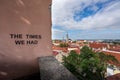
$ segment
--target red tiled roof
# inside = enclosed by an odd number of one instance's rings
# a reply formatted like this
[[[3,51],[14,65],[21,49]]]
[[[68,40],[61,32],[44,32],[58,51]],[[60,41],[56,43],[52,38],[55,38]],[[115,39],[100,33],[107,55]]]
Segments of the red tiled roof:
[[[79,48],[79,47],[74,45],[70,45],[69,48]]]
[[[103,53],[110,55],[116,56],[115,57],[119,62],[120,60],[120,53],[113,52],[103,51]],[[116,64],[117,63],[109,62],[112,64],[118,66],[120,66],[120,63]]]
[[[85,46],[85,44],[78,44],[81,46]]]
[[[69,48],[75,48],[77,49],[73,51],[76,51],[76,53],[80,54],[80,48],[77,46],[69,46]]]
[[[116,51],[120,52],[120,46],[119,45],[113,46],[115,45],[111,45],[109,50]]]
[[[96,49],[100,48],[100,49],[104,48],[108,48],[107,47],[108,44],[103,43],[99,43],[93,42],[95,43],[89,43],[89,46],[92,48],[96,48]]]
[[[120,73],[107,77],[107,80],[120,80]]]
[[[111,48],[108,50],[116,51],[120,52],[120,48]]]
[[[80,54],[80,49],[74,50],[76,51],[76,53]]]
[[[64,52],[68,52],[68,47],[62,47],[56,46],[52,46],[52,50],[60,50]]]
[[[57,51],[53,51],[53,55],[55,56],[59,53]]]

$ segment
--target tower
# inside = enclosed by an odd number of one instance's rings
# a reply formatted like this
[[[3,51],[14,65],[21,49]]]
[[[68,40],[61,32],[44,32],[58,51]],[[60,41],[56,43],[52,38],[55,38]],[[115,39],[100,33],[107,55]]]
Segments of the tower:
[[[69,38],[68,33],[67,31],[66,38],[66,43],[70,42],[69,41]]]

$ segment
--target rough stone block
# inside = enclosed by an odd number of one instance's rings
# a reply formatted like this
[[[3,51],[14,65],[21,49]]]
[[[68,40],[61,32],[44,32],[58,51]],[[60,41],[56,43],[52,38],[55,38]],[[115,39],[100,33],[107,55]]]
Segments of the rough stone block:
[[[40,72],[41,80],[79,80],[69,71],[61,64],[52,56],[48,56],[46,57],[40,57],[39,60]]]

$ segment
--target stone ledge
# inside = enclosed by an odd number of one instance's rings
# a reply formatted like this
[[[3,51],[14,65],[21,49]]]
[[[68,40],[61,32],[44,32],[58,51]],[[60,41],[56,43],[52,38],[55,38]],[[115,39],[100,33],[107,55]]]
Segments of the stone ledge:
[[[40,57],[39,59],[40,73],[41,80],[78,80],[74,75],[61,64],[52,56],[47,56],[45,57]]]

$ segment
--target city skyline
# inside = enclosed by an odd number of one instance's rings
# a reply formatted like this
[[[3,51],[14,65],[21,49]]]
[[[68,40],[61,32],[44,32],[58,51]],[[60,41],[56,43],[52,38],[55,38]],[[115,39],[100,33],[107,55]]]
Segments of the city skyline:
[[[53,0],[52,5],[52,39],[63,39],[63,37],[65,37],[68,31],[68,33],[70,38],[74,40],[77,39],[120,39],[120,26],[119,28],[120,22],[120,14],[119,16],[120,10],[120,1],[118,0],[83,0],[70,0],[72,1],[66,0]]]

